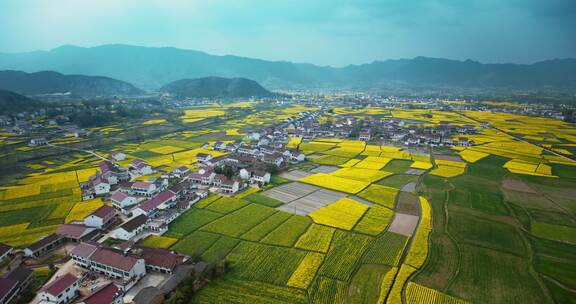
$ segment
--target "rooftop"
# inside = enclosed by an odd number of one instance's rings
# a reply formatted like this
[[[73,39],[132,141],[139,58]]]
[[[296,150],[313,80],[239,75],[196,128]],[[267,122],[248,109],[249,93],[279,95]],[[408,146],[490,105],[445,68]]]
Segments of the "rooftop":
[[[45,292],[50,294],[54,296],[57,296],[62,293],[65,289],[69,287],[73,284],[79,279],[73,275],[69,274],[67,274],[58,278],[57,278],[43,287],[40,291],[41,292]]]

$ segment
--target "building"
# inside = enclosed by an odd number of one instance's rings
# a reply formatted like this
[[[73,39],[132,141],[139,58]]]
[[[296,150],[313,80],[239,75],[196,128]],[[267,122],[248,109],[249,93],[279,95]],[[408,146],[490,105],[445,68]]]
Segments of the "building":
[[[41,256],[60,245],[63,241],[62,237],[56,234],[51,234],[31,244],[26,248],[24,249],[24,253],[26,257],[32,257],[37,258]]]
[[[73,260],[75,264],[85,268],[89,268],[90,262],[90,258],[95,251],[98,250],[99,246],[97,243],[92,243],[82,242],[75,247],[70,254],[70,255]]]
[[[104,205],[97,209],[91,214],[84,218],[84,224],[89,227],[92,227],[100,229],[104,229],[111,225],[114,221],[116,213],[113,207]]]
[[[123,295],[121,291],[114,283],[110,282],[91,293],[81,298],[74,303],[79,304],[123,304],[122,298],[122,294]]]
[[[250,179],[251,183],[258,184],[262,185],[267,184],[270,182],[271,174],[268,172],[261,170],[254,170]]]
[[[116,161],[121,161],[126,159],[126,155],[123,153],[119,151],[115,151],[115,152],[110,153],[110,156]]]
[[[234,179],[229,179],[227,178],[220,181],[220,188],[221,192],[229,194],[234,194],[239,191],[240,187],[240,184],[238,180]]]
[[[0,304],[5,304],[9,303],[15,299],[18,294],[19,290],[18,282],[16,280],[5,278],[0,278]]]
[[[148,216],[141,214],[131,219],[123,224],[114,231],[115,238],[123,240],[130,240],[144,230],[145,227],[148,220]]]
[[[108,248],[100,248],[90,256],[90,265],[89,269],[100,273],[111,278],[118,280],[118,283],[122,283],[122,289],[126,290],[133,286],[137,282],[146,275],[145,260],[129,255],[125,255],[123,252]]]
[[[49,142],[48,141],[46,138],[40,137],[42,138],[34,138],[30,139],[29,144],[29,146],[33,147],[38,146],[45,145]]]
[[[67,274],[60,277],[47,284],[40,290],[38,295],[40,299],[40,303],[51,303],[64,304],[69,303],[78,296],[79,284],[79,279],[71,274]]]
[[[132,192],[137,195],[147,196],[151,196],[155,193],[157,192],[157,188],[155,184],[142,181],[137,181],[132,184],[131,189]]]
[[[32,279],[33,272],[30,268],[18,267],[12,271],[5,277],[0,279],[0,304],[9,303],[16,299],[20,295],[22,291],[26,289],[30,283]]]
[[[0,263],[6,258],[13,252],[13,248],[5,244],[1,243],[0,244]]]
[[[167,190],[160,193],[151,199],[145,202],[133,210],[133,215],[139,215],[143,214],[147,216],[151,216],[159,209],[166,209],[171,207],[175,204],[176,200],[176,195],[171,190]]]
[[[110,183],[106,181],[102,178],[99,176],[90,182],[91,187],[96,195],[104,195],[110,192],[111,187]]]
[[[120,191],[116,191],[111,197],[111,201],[114,207],[120,210],[121,210],[121,212],[126,214],[128,212],[127,209],[132,206],[136,205],[138,201],[137,200],[136,198],[125,193]]]
[[[157,248],[143,248],[140,255],[145,261],[147,270],[154,271],[162,273],[172,274],[175,268],[183,263],[189,258],[185,256],[174,252],[167,249]]]
[[[76,242],[84,241],[92,239],[99,234],[99,230],[98,229],[81,224],[61,224],[55,232],[55,234],[67,241],[71,241]]]
[[[133,160],[129,167],[139,175],[148,175],[153,173],[152,167],[147,163],[141,160],[137,159]]]

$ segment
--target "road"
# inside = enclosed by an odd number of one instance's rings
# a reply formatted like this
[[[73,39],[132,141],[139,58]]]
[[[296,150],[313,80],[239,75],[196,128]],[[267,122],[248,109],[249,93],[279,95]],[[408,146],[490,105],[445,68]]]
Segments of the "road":
[[[76,151],[87,153],[88,153],[94,156],[103,160],[104,161],[111,161],[106,158],[94,152],[94,151],[77,148],[65,147],[55,145],[49,142],[48,141],[47,145],[58,148]]]

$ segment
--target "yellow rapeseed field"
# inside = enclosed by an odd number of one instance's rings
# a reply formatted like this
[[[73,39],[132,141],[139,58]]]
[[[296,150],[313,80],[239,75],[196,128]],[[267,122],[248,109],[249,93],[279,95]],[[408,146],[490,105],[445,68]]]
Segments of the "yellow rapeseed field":
[[[344,192],[348,193],[355,194],[367,187],[370,183],[366,182],[348,179],[322,173],[319,173],[312,175],[299,179],[299,181],[307,183],[325,188]]]
[[[427,170],[433,167],[432,163],[428,162],[427,162],[416,161],[411,164],[411,168],[418,169]]]
[[[369,207],[352,199],[346,198],[342,198],[334,203],[319,209],[309,214],[309,215],[316,223],[346,230],[351,230],[359,219],[360,219]]]
[[[355,166],[351,168],[343,168],[333,172],[329,174],[331,175],[361,181],[369,182],[371,183],[379,180],[385,177],[392,175],[393,173],[377,170],[359,168]]]
[[[308,252],[297,268],[291,276],[287,283],[288,286],[303,289],[307,289],[310,284],[314,278],[318,269],[322,263],[324,258],[324,255],[320,253]]]

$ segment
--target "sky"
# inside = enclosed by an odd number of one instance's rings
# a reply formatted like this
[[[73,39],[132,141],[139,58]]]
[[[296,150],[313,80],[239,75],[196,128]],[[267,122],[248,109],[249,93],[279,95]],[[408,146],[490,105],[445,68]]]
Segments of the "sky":
[[[366,63],[381,60],[423,56],[487,62],[530,63],[546,59],[576,57],[576,0],[145,0],[0,0],[0,52],[8,53],[51,49],[63,45],[75,45],[87,47],[116,43],[149,46],[168,46],[199,50],[218,55],[230,54],[269,60],[281,60],[337,66]]]

